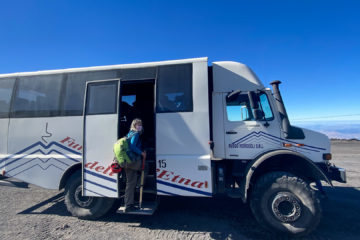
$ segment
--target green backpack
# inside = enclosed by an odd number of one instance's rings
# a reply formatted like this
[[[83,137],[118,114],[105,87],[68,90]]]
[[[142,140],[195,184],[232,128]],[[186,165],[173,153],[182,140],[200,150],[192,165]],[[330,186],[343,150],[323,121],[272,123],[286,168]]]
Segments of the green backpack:
[[[125,136],[121,138],[114,144],[113,152],[114,150],[115,156],[120,166],[122,167],[126,164],[124,163],[130,163],[132,162],[128,154],[130,152],[131,152],[129,145],[128,138]]]

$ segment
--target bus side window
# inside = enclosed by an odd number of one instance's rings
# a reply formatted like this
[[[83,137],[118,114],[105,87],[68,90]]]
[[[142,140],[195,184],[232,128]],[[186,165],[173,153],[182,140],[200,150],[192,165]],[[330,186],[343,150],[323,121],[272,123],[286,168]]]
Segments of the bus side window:
[[[8,78],[10,79],[4,79],[0,80],[0,118],[8,118],[9,116],[10,105],[13,89],[15,81],[15,79]]]
[[[81,77],[85,74],[81,75],[69,74],[68,77],[66,84],[64,96],[64,105],[63,103],[64,108],[63,111],[65,116],[79,116],[83,114],[84,97],[86,82],[88,78],[87,76],[83,77]]]
[[[192,86],[192,64],[183,64],[179,65],[163,66],[159,67],[159,73],[157,81],[157,91],[156,110],[158,113],[167,112],[193,112]]]
[[[66,79],[66,83],[64,88],[63,97],[63,104],[62,115],[67,116],[80,116],[83,114],[84,96],[86,83],[91,81],[100,80],[112,79],[116,78],[116,71],[98,71],[94,72],[90,72],[72,73],[67,74]]]
[[[233,99],[228,99],[226,100],[226,104],[227,116],[229,121],[254,121],[254,117],[251,109],[249,99],[247,94],[241,94]]]
[[[86,110],[86,114],[113,114],[117,112],[117,82],[108,82],[107,84],[95,85],[93,85],[89,86],[87,99]]]
[[[264,113],[264,119],[267,119],[265,120],[270,121],[274,119],[274,117],[266,94],[265,93],[261,93],[259,97],[259,102],[261,106]]]
[[[236,97],[231,98],[233,99],[228,99],[226,100],[226,104],[227,116],[229,121],[255,121],[254,115],[253,114],[253,110],[250,105],[249,99],[247,94],[241,94]],[[262,109],[264,113],[264,118],[259,120],[262,121],[270,121],[274,119],[272,111],[266,94],[265,93],[261,93],[258,98],[258,102]]]
[[[11,112],[13,117],[35,117],[60,116],[60,96],[62,81],[62,75],[48,75],[44,76],[37,76],[21,77],[18,83],[15,96],[14,101]]]

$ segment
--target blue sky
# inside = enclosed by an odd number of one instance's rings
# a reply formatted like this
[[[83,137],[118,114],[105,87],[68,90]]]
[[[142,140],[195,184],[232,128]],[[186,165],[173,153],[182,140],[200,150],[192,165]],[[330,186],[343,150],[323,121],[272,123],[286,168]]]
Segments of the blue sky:
[[[360,26],[360,1],[318,1],[314,0],[260,1],[135,1],[72,1],[66,0],[20,1],[1,1],[0,16],[0,73],[6,73],[141,62],[187,58],[208,56],[210,61],[232,60],[242,62],[250,66],[267,86],[273,80],[282,80],[281,89],[290,119],[309,122],[321,116],[320,121],[336,120],[341,121],[360,121],[360,102],[358,92],[360,88]],[[341,115],[353,115],[344,117],[328,117]]]

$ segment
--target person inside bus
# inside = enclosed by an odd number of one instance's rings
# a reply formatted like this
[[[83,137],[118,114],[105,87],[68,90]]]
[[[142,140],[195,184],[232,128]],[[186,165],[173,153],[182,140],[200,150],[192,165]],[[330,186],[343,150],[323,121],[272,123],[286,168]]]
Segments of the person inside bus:
[[[135,190],[137,183],[137,174],[141,169],[141,165],[142,161],[141,160],[146,158],[146,152],[142,150],[142,145],[140,137],[143,132],[142,121],[137,118],[132,121],[129,132],[127,135],[130,144],[129,146],[133,156],[129,156],[133,161],[130,163],[126,163],[124,169],[125,169],[126,177],[125,200],[124,198],[125,208],[125,212],[133,211],[138,209],[134,204],[134,196]]]

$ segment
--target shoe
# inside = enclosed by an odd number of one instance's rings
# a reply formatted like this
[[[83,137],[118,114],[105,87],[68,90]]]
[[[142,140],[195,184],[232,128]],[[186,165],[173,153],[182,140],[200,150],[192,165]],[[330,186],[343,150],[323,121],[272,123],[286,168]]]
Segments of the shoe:
[[[133,205],[131,205],[127,207],[126,206],[124,212],[127,213],[127,212],[131,212],[139,210],[139,208]]]

